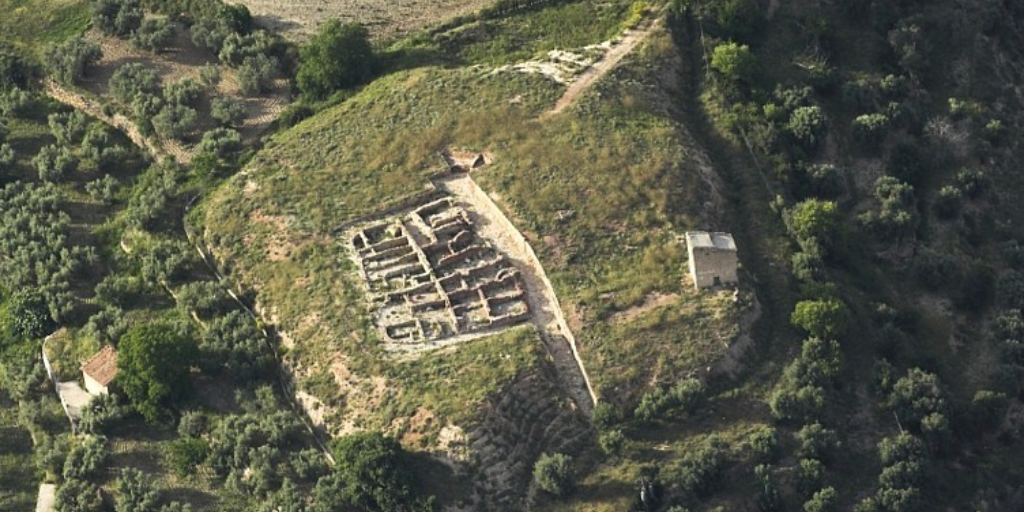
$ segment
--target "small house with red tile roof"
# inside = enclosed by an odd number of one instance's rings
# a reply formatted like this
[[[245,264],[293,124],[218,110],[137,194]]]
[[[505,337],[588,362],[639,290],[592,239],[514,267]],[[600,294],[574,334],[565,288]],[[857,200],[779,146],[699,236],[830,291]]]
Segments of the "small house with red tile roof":
[[[94,396],[109,393],[109,387],[116,376],[117,372],[117,352],[112,345],[107,345],[82,365],[82,371],[84,378],[86,390]]]

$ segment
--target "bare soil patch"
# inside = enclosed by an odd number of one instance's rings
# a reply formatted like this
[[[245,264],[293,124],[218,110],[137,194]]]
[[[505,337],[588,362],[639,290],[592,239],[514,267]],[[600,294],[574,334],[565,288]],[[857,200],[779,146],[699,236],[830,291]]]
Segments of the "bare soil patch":
[[[329,19],[338,19],[344,22],[360,22],[366,24],[375,38],[389,38],[404,35],[421,28],[436,24],[458,16],[470,14],[493,3],[492,0],[306,0],[299,2],[288,2],[281,0],[242,0],[238,2],[247,6],[253,14],[259,24],[277,32],[292,40],[305,40]]]
[[[679,298],[679,294],[672,294],[650,293],[644,297],[644,301],[640,305],[633,306],[612,315],[609,320],[612,325],[616,324],[627,323],[647,312],[655,309],[673,304]]]

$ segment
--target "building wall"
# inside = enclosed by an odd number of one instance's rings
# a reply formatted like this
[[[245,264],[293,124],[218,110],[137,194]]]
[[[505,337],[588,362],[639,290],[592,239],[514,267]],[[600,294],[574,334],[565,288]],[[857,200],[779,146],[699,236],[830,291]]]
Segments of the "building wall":
[[[738,263],[736,251],[728,251],[699,247],[690,249],[690,260],[689,264],[691,276],[697,289],[707,288],[715,285],[715,277],[719,278],[719,285],[738,283],[737,267]]]
[[[95,380],[87,374],[83,374],[86,388],[87,392],[95,396],[103,394],[108,394],[108,388],[100,384]]]

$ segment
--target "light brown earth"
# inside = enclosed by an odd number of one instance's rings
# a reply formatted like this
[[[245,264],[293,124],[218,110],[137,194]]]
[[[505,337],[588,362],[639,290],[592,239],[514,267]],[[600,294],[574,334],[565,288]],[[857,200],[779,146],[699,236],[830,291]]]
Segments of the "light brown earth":
[[[575,100],[609,72],[662,22],[660,17],[655,20],[647,22],[634,29],[627,30],[618,41],[612,41],[613,45],[609,51],[600,59],[576,77],[563,94],[552,110],[545,115],[554,115],[560,113],[573,104]]]
[[[237,3],[246,4],[259,24],[283,35],[292,40],[305,40],[329,19],[338,19],[344,22],[360,22],[367,26],[375,38],[384,39],[405,35],[416,30],[433,25],[458,16],[471,14],[493,3],[493,0],[301,0],[295,1],[277,0],[241,0]]]

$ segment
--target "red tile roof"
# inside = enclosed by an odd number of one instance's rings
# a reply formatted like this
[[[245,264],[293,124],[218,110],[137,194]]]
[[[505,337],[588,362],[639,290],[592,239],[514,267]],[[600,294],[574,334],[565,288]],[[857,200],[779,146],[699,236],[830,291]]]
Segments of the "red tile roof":
[[[106,386],[113,380],[117,373],[117,352],[111,345],[107,345],[82,365],[82,372],[89,376],[102,386]]]

